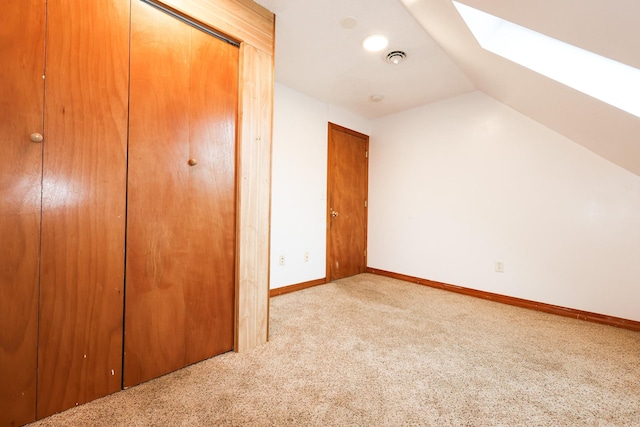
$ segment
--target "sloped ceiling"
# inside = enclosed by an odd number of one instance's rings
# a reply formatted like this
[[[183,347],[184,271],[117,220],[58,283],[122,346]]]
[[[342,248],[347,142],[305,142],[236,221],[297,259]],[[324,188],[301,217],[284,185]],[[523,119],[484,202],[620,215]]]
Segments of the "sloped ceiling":
[[[449,0],[402,0],[409,11],[480,90],[580,144],[588,149],[640,176],[640,118],[634,116],[558,83],[482,49],[476,41]],[[595,52],[640,69],[640,3],[635,0],[619,0],[608,2],[597,0],[461,0],[460,2],[564,41]]]
[[[325,102],[342,107],[365,118],[375,118],[473,91],[477,89],[640,176],[640,119],[481,49],[450,0],[255,0],[276,14],[276,81]],[[640,0],[460,0],[460,2],[564,41],[636,67],[640,69]],[[372,32],[389,36],[390,46],[381,53],[373,54],[363,51],[361,41]],[[399,49],[408,52],[408,60],[397,66],[384,62],[383,56],[389,51]],[[340,22],[345,18],[354,18],[357,26],[345,29]],[[375,103],[370,100],[370,95],[383,95],[385,100]]]

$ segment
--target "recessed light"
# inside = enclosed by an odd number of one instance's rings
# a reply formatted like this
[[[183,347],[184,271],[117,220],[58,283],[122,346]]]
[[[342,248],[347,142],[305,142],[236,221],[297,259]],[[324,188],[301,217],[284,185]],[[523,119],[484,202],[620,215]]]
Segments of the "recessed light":
[[[383,100],[384,98],[384,96],[380,95],[373,95],[369,97],[372,102],[379,102]]]
[[[363,44],[364,49],[371,52],[375,52],[380,51],[387,47],[388,43],[388,39],[384,35],[376,34],[368,37],[364,39]]]

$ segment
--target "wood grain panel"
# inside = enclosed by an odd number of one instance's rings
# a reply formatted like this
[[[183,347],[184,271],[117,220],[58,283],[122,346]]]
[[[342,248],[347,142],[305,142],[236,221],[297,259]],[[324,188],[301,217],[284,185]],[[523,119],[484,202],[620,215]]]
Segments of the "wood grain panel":
[[[269,263],[271,163],[271,129],[273,110],[273,59],[271,55],[244,43],[241,48],[241,122],[239,175],[239,195],[238,259],[237,263],[238,275],[236,304],[236,351],[244,352],[263,344],[268,340]]]
[[[37,316],[38,304],[42,155],[43,144],[30,142],[30,133],[43,133],[44,59],[44,36],[46,4],[39,0],[26,0],[19,2],[2,2],[3,17],[0,29],[0,145],[0,265],[0,426],[20,425],[35,420],[36,408]]]
[[[327,248],[327,278],[331,281],[365,272],[366,262],[367,216],[365,205],[367,197],[367,189],[368,163],[366,155],[368,148],[368,136],[350,130],[330,123],[329,127],[328,158],[328,206],[329,210],[327,218],[328,225]],[[332,210],[338,213],[336,217],[331,215]]]
[[[193,18],[237,40],[248,44],[269,54],[274,54],[274,36],[275,16],[265,8],[250,0],[157,0],[162,4]]]
[[[187,271],[190,287],[186,299],[190,301],[187,348],[192,349],[186,360],[188,364],[234,349],[235,271],[236,249],[236,149],[238,102],[238,79],[239,49],[195,29],[191,31],[192,43],[190,63],[191,100],[189,117],[190,133],[190,159],[197,159],[197,165],[189,168],[188,206],[191,213],[189,249],[190,256]]]
[[[134,1],[132,15],[128,222],[127,233],[127,280],[125,326],[125,386],[132,386],[233,348],[233,322],[235,275],[235,150],[238,82],[238,49],[145,4]]]
[[[126,163],[128,72],[129,0],[104,0],[87,2],[78,0],[48,0],[45,127],[43,186],[41,292],[38,368],[38,419],[119,390],[121,385],[126,183]]]
[[[272,111],[273,105],[273,65],[275,18],[273,14],[250,0],[160,0],[163,4],[223,32],[228,36],[242,43],[240,61],[240,147],[238,164],[240,169],[239,188],[238,245],[236,307],[236,334],[235,345],[236,351],[247,351],[266,342],[268,325],[269,259],[270,173]],[[261,143],[256,143],[256,138],[261,138]]]
[[[533,310],[581,320],[613,326],[640,332],[640,322],[632,320],[626,319],[552,305],[514,297],[487,292],[420,278],[373,268],[367,268],[368,273],[376,274],[418,284],[474,297]]]

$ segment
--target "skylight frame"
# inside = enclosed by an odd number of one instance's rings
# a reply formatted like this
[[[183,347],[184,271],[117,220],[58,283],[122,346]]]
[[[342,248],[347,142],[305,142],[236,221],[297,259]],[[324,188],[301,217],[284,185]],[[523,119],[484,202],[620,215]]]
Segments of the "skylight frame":
[[[454,5],[482,48],[590,96],[640,118],[640,70],[636,68],[564,42],[471,7],[452,0]]]

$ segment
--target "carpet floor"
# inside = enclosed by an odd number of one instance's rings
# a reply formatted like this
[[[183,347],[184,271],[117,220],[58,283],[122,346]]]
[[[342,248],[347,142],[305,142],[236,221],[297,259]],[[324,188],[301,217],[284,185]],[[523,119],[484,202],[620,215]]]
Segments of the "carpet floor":
[[[365,274],[270,299],[270,343],[245,354],[227,353],[160,378],[33,423],[31,427],[60,426],[640,426],[640,333],[536,312],[369,274]]]

